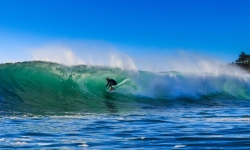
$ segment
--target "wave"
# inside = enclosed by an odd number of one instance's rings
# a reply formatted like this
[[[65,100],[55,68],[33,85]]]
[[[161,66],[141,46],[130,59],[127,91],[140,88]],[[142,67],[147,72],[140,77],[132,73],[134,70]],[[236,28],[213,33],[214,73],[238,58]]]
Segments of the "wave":
[[[8,63],[0,65],[0,106],[1,110],[30,111],[41,111],[45,110],[54,111],[89,111],[125,109],[145,107],[151,106],[154,107],[163,107],[183,102],[188,103],[197,103],[220,100],[249,100],[250,96],[250,76],[247,74],[242,75],[226,73],[194,73],[172,72],[164,72],[158,73],[143,71],[134,71],[108,67],[79,65],[70,67],[55,63],[38,61],[28,61],[30,62]],[[107,88],[105,88],[107,77],[117,80],[118,84],[115,88],[115,92],[107,92]]]

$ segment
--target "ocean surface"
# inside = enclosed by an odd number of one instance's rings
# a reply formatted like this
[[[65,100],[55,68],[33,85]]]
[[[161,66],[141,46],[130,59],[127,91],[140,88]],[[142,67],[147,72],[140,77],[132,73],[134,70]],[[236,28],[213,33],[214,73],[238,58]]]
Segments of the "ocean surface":
[[[117,149],[123,148],[130,149],[250,149],[250,74],[233,68],[223,67],[213,72],[162,72],[158,73],[134,70],[126,70],[108,67],[79,65],[70,67],[55,63],[38,61],[0,64],[0,149]],[[107,92],[106,77],[114,79],[118,82],[114,92]]]

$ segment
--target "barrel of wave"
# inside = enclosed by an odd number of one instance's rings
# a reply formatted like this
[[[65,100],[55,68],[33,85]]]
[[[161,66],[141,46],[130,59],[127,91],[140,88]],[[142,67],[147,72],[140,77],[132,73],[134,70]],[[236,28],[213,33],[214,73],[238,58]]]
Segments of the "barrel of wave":
[[[135,84],[131,78],[131,74],[127,71],[122,70],[118,68],[90,68],[92,69],[88,69],[88,73],[83,76],[79,82],[81,89],[86,92],[90,93],[95,97],[103,98],[107,98],[107,93],[108,87],[105,87],[107,83],[106,78],[109,78],[114,79],[117,81],[118,85],[114,86],[115,92],[112,97],[114,98],[121,99],[120,95],[121,97],[123,94],[123,98],[135,92],[136,88],[137,88]]]

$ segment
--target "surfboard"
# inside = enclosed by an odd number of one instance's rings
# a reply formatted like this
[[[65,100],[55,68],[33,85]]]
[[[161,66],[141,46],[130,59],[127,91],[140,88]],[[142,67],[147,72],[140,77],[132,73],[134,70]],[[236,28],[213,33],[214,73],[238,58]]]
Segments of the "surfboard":
[[[111,90],[108,90],[106,91],[111,93],[115,92],[115,90],[109,91]]]

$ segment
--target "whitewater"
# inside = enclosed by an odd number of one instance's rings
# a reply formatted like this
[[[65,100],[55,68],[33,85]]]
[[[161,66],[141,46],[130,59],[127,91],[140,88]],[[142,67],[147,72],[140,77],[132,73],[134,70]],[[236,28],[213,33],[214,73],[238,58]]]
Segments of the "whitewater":
[[[25,62],[9,63],[0,64],[0,119],[2,123],[0,130],[0,148],[11,149],[15,148],[24,149],[28,148],[43,149],[80,149],[84,148],[99,149],[121,148],[136,149],[157,149],[161,148],[170,149],[231,149],[249,149],[250,131],[249,107],[250,103],[250,74],[233,66],[222,66],[214,72],[184,72],[178,71],[154,72],[106,66],[98,66],[82,65],[68,66],[57,63],[41,61],[29,61]],[[106,83],[106,78],[113,78],[119,83],[115,88],[115,92],[107,92]]]

